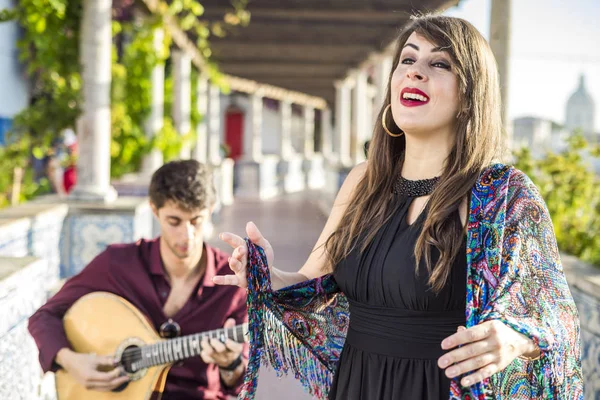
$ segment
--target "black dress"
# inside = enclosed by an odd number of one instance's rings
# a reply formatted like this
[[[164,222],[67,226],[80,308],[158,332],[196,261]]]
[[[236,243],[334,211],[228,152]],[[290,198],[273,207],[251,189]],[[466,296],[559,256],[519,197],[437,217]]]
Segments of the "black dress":
[[[407,399],[430,400],[448,399],[450,381],[437,365],[437,360],[444,352],[441,348],[441,340],[457,331],[458,326],[465,324],[466,283],[466,257],[464,239],[462,248],[453,266],[448,283],[437,296],[427,285],[428,274],[423,260],[418,276],[415,272],[414,250],[427,208],[411,226],[407,224],[406,217],[412,198],[405,200],[397,198],[398,204],[393,216],[380,230],[363,255],[357,248],[337,266],[334,275],[339,286],[348,298],[350,305],[350,322],[347,336],[328,399],[345,400],[376,400]],[[439,255],[436,250],[432,254],[432,262],[436,262]],[[461,220],[456,212],[452,217]]]

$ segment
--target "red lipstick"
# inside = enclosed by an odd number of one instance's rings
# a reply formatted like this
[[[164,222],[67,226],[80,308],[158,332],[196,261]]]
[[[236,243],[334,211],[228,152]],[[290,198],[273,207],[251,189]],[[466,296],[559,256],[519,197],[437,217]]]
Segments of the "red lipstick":
[[[421,106],[427,104],[430,100],[427,94],[420,90],[415,88],[407,88],[402,89],[400,96],[400,101],[402,105],[408,107],[412,107]],[[414,95],[407,98],[405,98],[405,94],[410,94]]]

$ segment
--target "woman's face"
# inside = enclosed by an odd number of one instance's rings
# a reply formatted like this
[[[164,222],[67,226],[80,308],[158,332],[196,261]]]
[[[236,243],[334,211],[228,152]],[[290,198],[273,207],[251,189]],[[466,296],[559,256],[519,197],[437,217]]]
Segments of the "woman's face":
[[[391,106],[393,118],[397,126],[407,133],[433,133],[439,131],[453,131],[459,107],[458,80],[450,55],[413,31],[402,50],[398,65],[394,71],[391,80]]]

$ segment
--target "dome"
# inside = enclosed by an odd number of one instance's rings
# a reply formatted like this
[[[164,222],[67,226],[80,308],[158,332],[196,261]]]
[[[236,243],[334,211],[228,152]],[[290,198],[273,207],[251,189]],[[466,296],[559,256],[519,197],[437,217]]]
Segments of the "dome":
[[[585,87],[585,77],[581,74],[579,81],[579,85],[577,89],[569,98],[567,103],[565,127],[569,130],[581,129],[584,134],[593,132],[594,129],[595,107],[593,99]]]
[[[585,76],[581,74],[579,81],[579,85],[576,91],[570,96],[568,101],[567,106],[576,105],[578,106],[587,105],[594,107],[594,101],[593,99],[587,90],[585,86]]]

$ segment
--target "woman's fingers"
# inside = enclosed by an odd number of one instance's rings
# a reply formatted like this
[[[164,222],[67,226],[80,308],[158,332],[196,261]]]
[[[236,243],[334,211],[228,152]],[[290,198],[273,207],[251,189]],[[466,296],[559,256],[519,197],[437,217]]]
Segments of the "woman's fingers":
[[[270,243],[266,240],[257,227],[253,222],[248,222],[246,226],[246,231],[249,238],[253,243],[263,248],[266,254],[269,266],[273,266],[274,253]]]
[[[234,248],[245,245],[245,243],[244,239],[239,236],[229,232],[224,232],[219,235],[220,239],[227,243],[232,247]]]
[[[240,283],[240,279],[235,275],[218,275],[213,277],[213,282],[216,284],[220,285],[224,285],[241,286]]]
[[[264,250],[268,246],[270,246],[268,242],[263,236],[257,227],[253,222],[248,222],[246,226],[246,231],[249,238],[253,243],[263,248]]]

